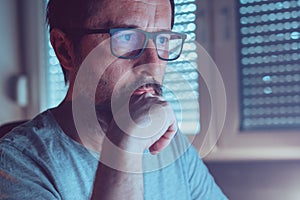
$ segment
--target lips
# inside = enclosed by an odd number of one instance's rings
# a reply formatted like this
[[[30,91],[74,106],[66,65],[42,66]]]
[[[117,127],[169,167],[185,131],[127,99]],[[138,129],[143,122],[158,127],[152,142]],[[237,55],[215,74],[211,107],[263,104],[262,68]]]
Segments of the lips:
[[[136,95],[141,95],[147,93],[152,93],[150,94],[155,95],[156,93],[155,89],[151,86],[147,85],[145,85],[141,87],[136,90],[135,90],[133,94]]]

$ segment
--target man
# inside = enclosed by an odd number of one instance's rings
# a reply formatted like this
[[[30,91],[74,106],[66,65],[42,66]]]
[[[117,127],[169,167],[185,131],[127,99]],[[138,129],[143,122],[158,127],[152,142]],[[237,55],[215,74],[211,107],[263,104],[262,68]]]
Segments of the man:
[[[50,28],[51,42],[65,74],[65,78],[69,83],[69,89],[65,100],[56,108],[44,112],[31,121],[13,130],[2,139],[0,145],[0,184],[1,199],[146,199],[209,199],[213,200],[226,199],[199,158],[194,148],[189,145],[178,130],[174,114],[169,104],[161,98],[161,86],[167,61],[178,58],[185,38],[183,34],[171,32],[174,15],[174,2],[167,0],[102,0],[49,0],[47,16]],[[92,122],[90,106],[94,105],[96,124]]]

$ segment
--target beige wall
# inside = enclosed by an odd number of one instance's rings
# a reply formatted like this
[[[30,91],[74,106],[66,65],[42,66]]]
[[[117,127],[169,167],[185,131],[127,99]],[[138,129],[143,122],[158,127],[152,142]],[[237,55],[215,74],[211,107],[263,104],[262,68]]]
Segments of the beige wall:
[[[243,162],[212,162],[208,163],[209,168],[218,183],[230,200],[300,200],[300,192],[299,188],[300,184],[300,161],[245,161]]]
[[[36,115],[42,109],[41,100],[46,95],[42,95],[45,90],[45,81],[40,81],[45,79],[45,61],[46,57],[45,44],[46,31],[45,18],[45,2],[42,0],[1,0],[0,3],[0,83],[0,125],[7,122],[23,119],[29,119]]]
[[[17,9],[16,0],[1,0],[0,3],[0,67],[0,100],[1,104],[0,111],[0,124],[9,121],[23,118],[23,109],[18,106],[14,98],[16,97],[15,92],[15,84],[16,82],[15,77],[21,73],[20,58],[20,44],[18,32],[18,16]]]

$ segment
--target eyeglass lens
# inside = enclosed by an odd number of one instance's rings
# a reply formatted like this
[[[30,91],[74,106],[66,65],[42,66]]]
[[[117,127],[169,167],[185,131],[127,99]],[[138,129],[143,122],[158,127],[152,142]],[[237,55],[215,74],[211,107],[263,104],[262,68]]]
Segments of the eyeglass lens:
[[[164,59],[169,59],[171,60],[177,58],[180,54],[182,46],[182,43],[183,41],[181,36],[174,33],[165,33],[157,35],[156,40],[156,44],[157,52],[160,57]]]
[[[146,43],[147,43],[146,38],[147,38],[145,32],[139,31],[132,29],[134,30],[121,30],[114,33],[111,39],[112,51],[114,55],[119,57],[126,58],[133,58],[139,56],[145,47]],[[170,32],[171,33],[166,33],[162,32],[162,33],[156,35],[154,39],[157,51],[159,57],[166,60],[170,60],[178,58],[180,54],[183,42],[183,38],[178,34]]]

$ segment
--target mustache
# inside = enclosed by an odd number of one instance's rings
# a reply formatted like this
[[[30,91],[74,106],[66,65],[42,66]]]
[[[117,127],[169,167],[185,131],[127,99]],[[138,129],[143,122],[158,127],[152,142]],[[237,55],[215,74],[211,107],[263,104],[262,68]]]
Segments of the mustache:
[[[156,95],[161,96],[162,96],[163,91],[162,87],[163,88],[162,84],[161,84],[157,81],[154,79],[145,79],[141,78],[136,81],[128,86],[129,87],[126,87],[124,91],[128,93],[132,93],[139,88],[144,87],[151,87],[155,91]]]
[[[126,96],[131,96],[135,90],[136,90],[142,87],[152,87],[155,92],[156,95],[161,96],[163,95],[163,85],[161,84],[153,78],[154,79],[149,79],[141,78],[124,87],[121,92],[118,96],[118,98],[122,98]],[[112,99],[108,99],[108,100],[100,104],[96,104],[95,106],[96,110],[100,110],[105,111],[103,110],[110,111],[111,104]]]
[[[144,85],[146,86],[144,87],[152,87],[157,95],[162,96],[162,90],[163,92],[162,87],[162,85],[158,83],[149,83]]]
[[[116,107],[123,105],[122,97],[127,96],[132,93],[139,88],[144,87],[152,87],[155,92],[157,96],[162,96],[163,92],[163,86],[157,81],[153,79],[149,80],[145,79],[138,79],[138,80],[132,83],[125,88],[123,90],[118,99],[115,103]],[[112,98],[105,103],[101,104],[97,104],[95,105],[96,115],[101,126],[105,127],[105,123],[109,123],[112,118],[112,112],[111,110]],[[117,101],[120,100],[122,101]]]

